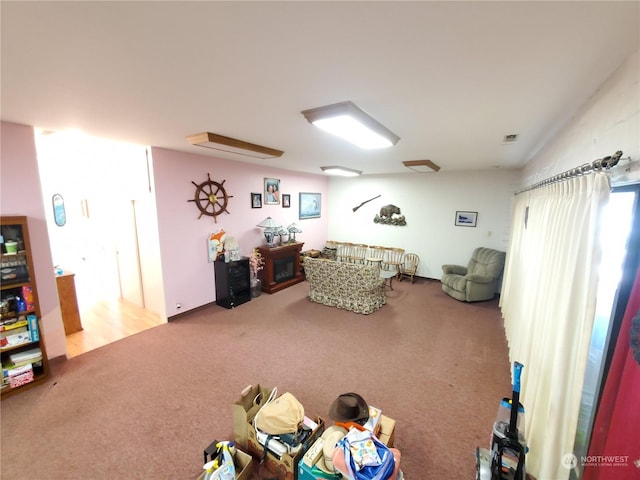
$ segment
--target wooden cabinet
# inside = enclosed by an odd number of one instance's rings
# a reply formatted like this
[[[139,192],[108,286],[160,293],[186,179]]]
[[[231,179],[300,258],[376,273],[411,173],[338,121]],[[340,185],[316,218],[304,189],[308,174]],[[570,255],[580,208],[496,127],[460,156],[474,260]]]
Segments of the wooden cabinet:
[[[262,290],[267,293],[273,293],[303,281],[304,277],[302,274],[300,266],[300,253],[304,243],[302,242],[297,242],[276,247],[260,246],[258,250],[264,260],[264,267],[259,273],[262,284]]]
[[[216,300],[217,305],[230,309],[251,300],[250,287],[250,274],[249,261],[248,257],[244,257],[239,260],[227,262],[220,260],[214,262],[215,276]]]
[[[83,330],[77,300],[77,296],[75,286],[74,273],[65,270],[61,275],[57,275],[56,279],[58,294],[65,334],[68,335]]]
[[[0,351],[2,367],[2,377],[1,394],[3,398],[35,385],[45,380],[49,372],[41,324],[41,312],[38,300],[27,220],[26,216],[2,216],[0,220],[0,232],[4,241],[0,255]]]

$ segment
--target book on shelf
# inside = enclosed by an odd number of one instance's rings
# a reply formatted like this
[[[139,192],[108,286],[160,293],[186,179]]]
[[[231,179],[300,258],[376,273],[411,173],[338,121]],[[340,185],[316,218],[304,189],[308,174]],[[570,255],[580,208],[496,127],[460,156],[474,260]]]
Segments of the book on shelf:
[[[20,334],[24,333],[29,331],[27,324],[10,330],[1,331],[0,334],[0,339],[2,339]]]
[[[34,348],[32,349],[26,350],[10,354],[9,358],[13,364],[17,366],[22,363],[34,363],[42,360],[42,353],[40,348]]]
[[[14,369],[7,370],[7,382],[10,388],[15,388],[21,386],[34,380],[34,375],[33,368],[31,363]]]
[[[7,332],[19,328],[23,327],[28,326],[28,321],[25,319],[19,320],[21,319],[13,319],[11,320],[6,322],[0,325],[0,332]]]
[[[31,338],[31,341],[35,342],[39,340],[39,333],[38,320],[36,315],[34,314],[30,314],[28,315],[27,316],[27,320],[29,325],[29,329]]]
[[[8,380],[12,371],[23,368],[29,365],[35,370],[42,367],[42,354],[40,353],[38,357],[22,360],[14,362],[10,360],[5,361],[2,365],[2,379],[4,383],[8,383]]]
[[[3,338],[0,338],[0,348],[4,349],[30,343],[32,342],[31,332],[27,328],[27,331],[25,331],[7,336]]]

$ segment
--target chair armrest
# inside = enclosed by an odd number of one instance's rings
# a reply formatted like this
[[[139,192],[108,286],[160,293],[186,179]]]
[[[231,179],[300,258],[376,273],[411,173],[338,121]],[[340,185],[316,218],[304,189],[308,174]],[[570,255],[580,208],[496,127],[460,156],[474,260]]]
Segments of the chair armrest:
[[[445,274],[452,274],[463,275],[463,276],[467,274],[467,267],[462,266],[458,265],[450,265],[446,264],[441,266],[444,273]]]
[[[491,283],[493,280],[493,278],[481,275],[475,274],[470,274],[465,276],[466,280],[470,281],[474,283],[478,283],[482,284]]]

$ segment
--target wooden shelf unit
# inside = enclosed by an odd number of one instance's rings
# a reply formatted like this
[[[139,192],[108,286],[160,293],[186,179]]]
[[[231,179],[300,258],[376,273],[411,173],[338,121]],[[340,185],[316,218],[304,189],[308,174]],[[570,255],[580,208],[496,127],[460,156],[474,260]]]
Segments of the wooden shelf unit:
[[[49,373],[49,368],[41,322],[41,312],[39,303],[27,220],[27,216],[1,216],[0,221],[0,231],[5,241],[12,240],[20,240],[25,248],[14,254],[0,253],[0,297],[4,301],[0,320],[6,329],[6,322],[16,319],[20,320],[30,315],[35,315],[38,335],[36,340],[28,341],[19,345],[0,347],[0,352],[3,370],[10,364],[10,355],[19,352],[39,348],[42,355],[42,360],[32,364],[34,379],[30,382],[14,388],[8,386],[1,389],[2,399],[37,385],[46,380]],[[17,305],[11,309],[9,307],[18,295],[26,304],[25,291],[29,291],[30,298],[26,310],[20,312]],[[1,333],[7,334],[8,330]]]

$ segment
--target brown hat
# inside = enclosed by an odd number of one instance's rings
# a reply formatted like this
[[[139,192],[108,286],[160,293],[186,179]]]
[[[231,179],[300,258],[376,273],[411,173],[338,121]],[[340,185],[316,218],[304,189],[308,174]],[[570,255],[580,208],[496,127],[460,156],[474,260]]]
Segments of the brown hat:
[[[352,422],[364,425],[369,418],[369,408],[367,402],[358,394],[352,392],[342,394],[335,399],[330,408],[329,415],[334,421],[343,422]]]

